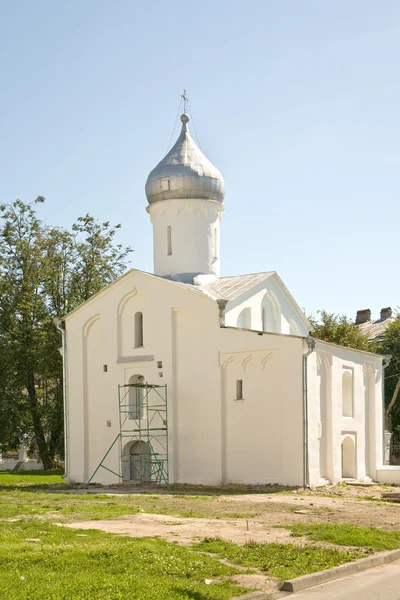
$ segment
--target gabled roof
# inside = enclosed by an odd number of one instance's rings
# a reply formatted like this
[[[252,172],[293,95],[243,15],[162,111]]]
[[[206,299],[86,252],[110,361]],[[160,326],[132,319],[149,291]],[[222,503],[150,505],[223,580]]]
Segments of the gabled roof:
[[[227,277],[220,277],[208,284],[199,286],[206,294],[215,299],[224,299],[230,302],[237,300],[248,292],[258,286],[262,289],[262,283],[268,279],[272,278],[286,297],[289,303],[295,311],[306,328],[310,331],[311,325],[306,316],[297,303],[275,270],[274,271]]]

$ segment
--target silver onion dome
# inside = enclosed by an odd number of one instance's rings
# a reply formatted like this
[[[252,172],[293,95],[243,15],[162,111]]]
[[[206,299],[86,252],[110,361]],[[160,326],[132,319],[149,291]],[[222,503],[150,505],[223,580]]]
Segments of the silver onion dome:
[[[150,204],[163,200],[176,199],[206,199],[223,203],[225,188],[223,177],[216,167],[208,160],[195,143],[190,134],[188,126],[189,117],[185,114],[181,114],[182,130],[175,144],[169,152],[149,174],[145,188],[147,199]]]

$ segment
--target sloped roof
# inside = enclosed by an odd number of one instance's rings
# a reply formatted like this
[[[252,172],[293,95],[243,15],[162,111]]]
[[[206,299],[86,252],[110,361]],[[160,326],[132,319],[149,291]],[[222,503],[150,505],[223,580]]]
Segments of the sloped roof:
[[[256,285],[272,276],[276,272],[266,272],[262,273],[224,277],[220,277],[208,284],[197,286],[208,295],[216,299],[224,299],[231,301],[239,297],[247,291],[251,289]]]
[[[216,300],[220,299],[224,299],[231,302],[239,298],[248,291],[254,288],[259,284],[273,276],[275,283],[280,287],[287,299],[306,327],[310,330],[311,326],[306,316],[297,303],[279,276],[275,271],[226,277],[220,277],[209,283],[197,286],[189,285],[189,287],[197,287],[210,297]]]
[[[368,336],[368,341],[375,341],[381,337],[385,332],[387,328],[395,319],[395,317],[391,317],[384,319],[379,319],[375,321],[368,321],[355,326],[359,327],[363,334]]]

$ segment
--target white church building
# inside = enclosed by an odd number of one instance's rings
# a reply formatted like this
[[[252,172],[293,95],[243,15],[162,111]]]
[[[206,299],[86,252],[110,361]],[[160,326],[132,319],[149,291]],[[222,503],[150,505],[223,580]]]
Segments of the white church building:
[[[187,113],[181,116],[182,130],[174,146],[150,174],[146,182],[147,208],[153,228],[154,250],[154,274],[132,269],[64,318],[63,349],[65,389],[66,467],[68,482],[131,483],[248,484],[316,485],[348,478],[362,481],[391,479],[384,466],[384,436],[382,414],[385,357],[322,342],[309,336],[310,326],[306,317],[276,272],[220,277],[220,226],[223,213],[224,179],[198,148],[189,132]]]

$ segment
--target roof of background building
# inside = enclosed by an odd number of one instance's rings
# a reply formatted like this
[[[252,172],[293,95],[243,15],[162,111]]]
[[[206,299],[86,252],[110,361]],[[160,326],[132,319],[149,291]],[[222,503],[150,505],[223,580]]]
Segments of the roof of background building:
[[[375,321],[368,321],[357,325],[361,330],[363,334],[368,336],[368,341],[375,341],[381,337],[384,333],[391,322],[392,323],[395,319],[395,317],[391,317],[387,318],[381,318]]]

